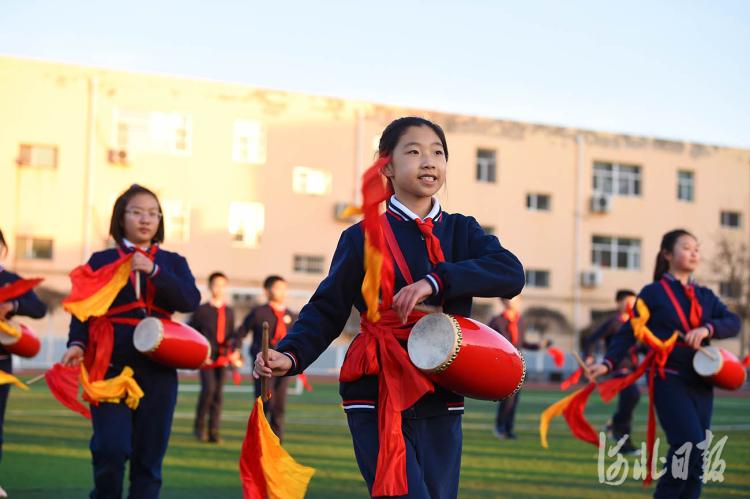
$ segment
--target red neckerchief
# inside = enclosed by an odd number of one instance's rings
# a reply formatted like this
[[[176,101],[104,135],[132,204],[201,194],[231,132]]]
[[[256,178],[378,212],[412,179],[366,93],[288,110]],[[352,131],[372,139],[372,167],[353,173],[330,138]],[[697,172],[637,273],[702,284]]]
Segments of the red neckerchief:
[[[502,315],[508,322],[508,330],[511,334],[511,342],[513,346],[517,346],[518,342],[518,323],[520,318],[520,314],[516,311],[511,309],[506,309]]]
[[[276,345],[286,336],[287,332],[287,328],[284,319],[286,312],[286,307],[277,309],[269,304],[277,320],[274,335],[271,341],[271,344]]]
[[[225,304],[223,304],[219,307],[217,307],[217,330],[216,334],[217,342],[220,346],[224,343],[225,339],[226,320],[225,317]]]
[[[695,284],[692,282],[687,286],[682,285],[686,295],[690,301],[690,321],[689,324],[683,310],[670,286],[669,281],[666,277],[662,277],[660,283],[665,290],[672,303],[674,308],[678,315],[682,324],[685,333],[686,333],[703,325],[702,318],[703,310],[695,294]]]
[[[425,237],[429,258],[433,265],[436,265],[440,262],[444,262],[445,260],[441,247],[439,239],[433,234],[433,223],[432,218],[428,218],[424,221],[421,221],[418,217],[414,220],[417,224],[419,229]]]

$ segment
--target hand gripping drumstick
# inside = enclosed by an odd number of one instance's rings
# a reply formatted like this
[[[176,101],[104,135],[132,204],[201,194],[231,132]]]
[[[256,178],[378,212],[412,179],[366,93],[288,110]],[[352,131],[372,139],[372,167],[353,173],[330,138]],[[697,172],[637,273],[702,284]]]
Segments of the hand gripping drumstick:
[[[262,348],[262,357],[265,365],[268,366],[269,333],[269,323],[264,321],[262,327],[263,325]],[[262,401],[264,402],[268,400],[268,384],[269,378],[262,376],[261,379],[261,393]]]
[[[716,361],[716,357],[711,353],[701,346],[699,346],[698,350],[700,351],[708,357],[713,361]],[[682,340],[686,340],[686,335],[680,331],[675,331]]]
[[[577,352],[574,351],[572,352],[575,358],[586,375],[589,379],[591,378],[591,374],[590,370],[577,353]]]

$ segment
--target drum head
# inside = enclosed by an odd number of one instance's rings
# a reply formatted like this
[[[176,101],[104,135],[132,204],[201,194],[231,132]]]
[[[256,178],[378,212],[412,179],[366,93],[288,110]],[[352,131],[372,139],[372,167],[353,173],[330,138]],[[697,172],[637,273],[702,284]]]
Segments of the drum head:
[[[449,315],[434,313],[421,318],[414,326],[409,336],[407,346],[409,355],[412,362],[418,369],[428,372],[438,372],[446,367],[455,357],[460,347],[460,328]]]
[[[134,332],[133,341],[135,347],[139,352],[146,353],[152,353],[159,345],[163,337],[163,326],[160,320],[154,317],[149,317],[141,321],[136,327]]]
[[[722,360],[722,356],[718,349],[714,347],[709,346],[703,348],[711,353],[715,357],[715,361],[711,359],[701,351],[696,351],[693,360],[693,366],[696,373],[702,376],[711,376],[717,373],[721,368]]]

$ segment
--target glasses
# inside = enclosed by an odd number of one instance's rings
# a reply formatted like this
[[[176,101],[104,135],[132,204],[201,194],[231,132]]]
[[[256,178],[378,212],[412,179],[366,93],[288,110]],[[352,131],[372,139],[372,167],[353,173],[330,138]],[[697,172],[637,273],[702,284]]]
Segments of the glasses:
[[[153,219],[160,220],[162,217],[162,213],[155,211],[146,211],[139,209],[130,209],[125,211],[125,213],[135,218],[140,219]]]

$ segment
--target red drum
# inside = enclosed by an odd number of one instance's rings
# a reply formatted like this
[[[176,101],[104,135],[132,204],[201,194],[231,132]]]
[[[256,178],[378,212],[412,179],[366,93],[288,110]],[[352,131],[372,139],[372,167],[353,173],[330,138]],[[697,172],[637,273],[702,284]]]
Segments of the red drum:
[[[211,349],[208,340],[196,330],[187,325],[164,319],[149,317],[141,321],[135,328],[133,340],[135,348],[155,361],[164,365],[180,369],[199,369],[210,359]]]
[[[460,395],[481,400],[502,400],[516,393],[524,381],[526,370],[524,359],[515,347],[495,330],[471,319],[445,314],[433,313],[421,318],[415,325],[408,338],[408,352],[412,363],[434,382]]]
[[[712,354],[716,360],[712,360],[704,353],[699,350],[695,353],[693,360],[693,365],[695,372],[702,376],[711,384],[717,387],[729,390],[736,390],[742,387],[746,380],[746,371],[737,357],[722,348],[708,346],[703,348]]]
[[[14,336],[3,331],[0,331],[0,343],[8,352],[22,357],[31,358],[36,356],[39,352],[41,348],[41,344],[39,339],[31,329],[23,324],[9,320],[4,321],[13,328],[20,332],[20,337]]]

